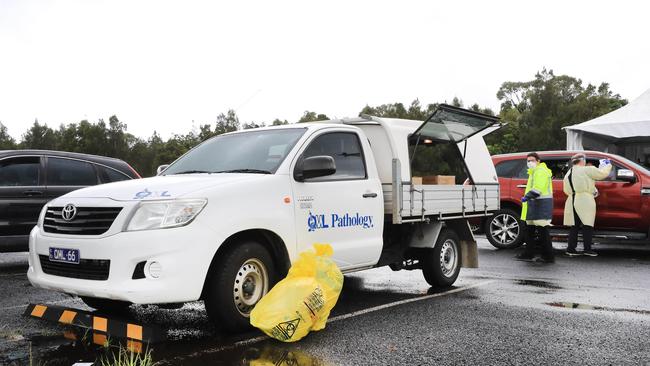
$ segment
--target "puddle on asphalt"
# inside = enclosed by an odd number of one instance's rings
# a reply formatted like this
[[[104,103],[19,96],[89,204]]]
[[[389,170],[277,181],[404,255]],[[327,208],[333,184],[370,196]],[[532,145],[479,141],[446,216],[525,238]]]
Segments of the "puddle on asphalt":
[[[563,289],[562,287],[556,284],[550,282],[538,280],[520,279],[516,280],[514,280],[515,283],[519,285],[528,286],[546,289],[554,290],[558,290]]]
[[[621,308],[617,308],[602,306],[593,305],[568,302],[550,302],[544,304],[554,307],[582,310],[595,310],[599,311],[620,312],[638,314],[646,315],[650,315],[650,310],[633,309]]]
[[[286,344],[269,339],[256,342],[256,338],[249,342],[245,339],[238,342],[235,338],[225,341],[226,336],[215,334],[211,339],[207,338],[200,341],[169,341],[153,344],[110,338],[103,334],[74,327],[65,327],[61,333],[45,336],[28,337],[12,348],[11,353],[0,355],[0,364],[9,366],[18,365],[68,366],[84,362],[100,365],[113,365],[116,358],[125,356],[143,359],[150,356],[151,363],[135,363],[135,365],[155,364],[160,365],[242,365],[311,366],[325,366],[329,363],[300,349],[300,344]],[[237,346],[237,343],[248,343],[244,346]]]
[[[180,356],[159,361],[159,365],[223,365],[260,366],[264,365],[283,366],[328,366],[332,364],[320,358],[310,354],[299,348],[299,344],[286,344],[271,340],[268,340],[255,345],[235,348],[222,351],[212,352],[203,352],[199,351],[189,356]]]
[[[177,348],[175,342],[165,342],[148,345],[137,342],[108,339],[101,334],[70,329],[58,335],[28,338],[23,347],[18,347],[11,353],[0,356],[0,364],[9,366],[22,365],[70,366],[76,363],[93,363],[97,365],[113,365],[118,357],[151,358],[149,363],[132,363],[136,365],[243,365],[306,366],[327,366],[332,364],[302,350],[299,344],[285,344],[270,339],[251,345],[238,347],[221,344],[214,342],[210,347],[205,344]]]

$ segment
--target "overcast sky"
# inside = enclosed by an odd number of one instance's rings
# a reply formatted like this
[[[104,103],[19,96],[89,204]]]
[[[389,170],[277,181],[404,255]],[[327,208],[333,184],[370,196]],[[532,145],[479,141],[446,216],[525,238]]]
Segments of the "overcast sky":
[[[18,138],[36,119],[51,126],[87,119],[93,121],[116,114],[136,136],[148,137],[155,129],[164,135],[188,132],[194,124],[213,122],[218,114],[234,108],[242,121],[272,121],[275,117],[295,121],[308,109],[334,117],[356,116],[363,106],[420,99],[422,103],[449,101],[456,95],[467,104],[477,103],[498,110],[497,90],[503,81],[527,81],[543,66],[594,83],[609,82],[614,91],[631,100],[650,87],[650,8],[645,1],[332,1],[132,1],[48,1],[0,0],[0,121]]]

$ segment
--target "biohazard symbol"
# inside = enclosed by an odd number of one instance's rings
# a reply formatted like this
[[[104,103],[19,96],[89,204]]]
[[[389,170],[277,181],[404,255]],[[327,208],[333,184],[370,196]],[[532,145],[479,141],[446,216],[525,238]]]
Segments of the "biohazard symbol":
[[[283,337],[286,340],[290,339],[294,334],[300,322],[300,318],[296,318],[296,319],[289,321],[280,323],[274,327]]]

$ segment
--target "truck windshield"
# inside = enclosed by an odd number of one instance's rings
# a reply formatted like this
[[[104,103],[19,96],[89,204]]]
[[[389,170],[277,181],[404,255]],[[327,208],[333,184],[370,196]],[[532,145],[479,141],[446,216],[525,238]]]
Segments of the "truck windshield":
[[[199,173],[245,173],[274,174],[277,169],[298,140],[305,132],[306,128],[289,128],[291,129],[263,130],[254,130],[238,133],[221,135],[208,140],[191,150],[173,163],[164,171],[163,175]]]

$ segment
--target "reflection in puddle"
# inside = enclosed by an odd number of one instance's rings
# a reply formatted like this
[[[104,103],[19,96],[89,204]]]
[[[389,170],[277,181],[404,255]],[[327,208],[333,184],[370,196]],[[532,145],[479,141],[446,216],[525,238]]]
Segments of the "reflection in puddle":
[[[271,340],[256,345],[226,349],[217,352],[203,351],[198,351],[189,356],[179,356],[162,360],[157,364],[162,365],[228,365],[251,366],[327,366],[329,363],[302,350],[293,345],[281,343]]]
[[[601,306],[592,305],[569,302],[551,302],[545,304],[555,307],[559,307],[572,309],[587,310],[595,310],[617,312],[622,312],[633,313],[637,314],[650,315],[650,310],[631,309],[621,308],[616,308]]]
[[[313,357],[302,351],[294,349],[293,350],[289,349],[275,348],[267,346],[260,351],[258,356],[247,361],[247,363],[244,359],[242,365],[259,366],[324,366],[327,364],[317,358]]]

